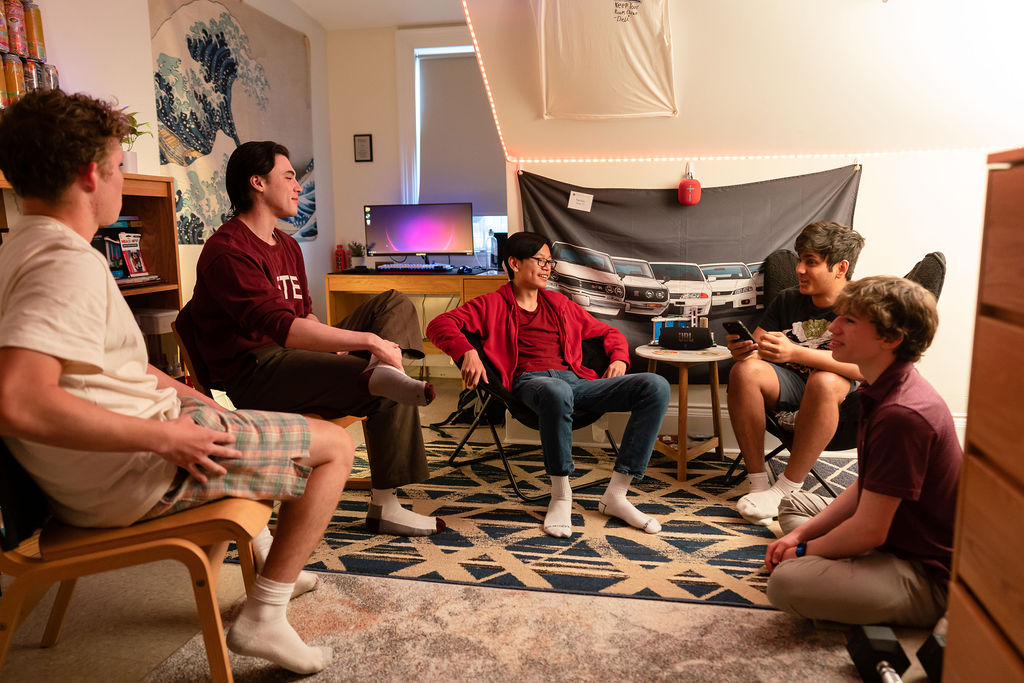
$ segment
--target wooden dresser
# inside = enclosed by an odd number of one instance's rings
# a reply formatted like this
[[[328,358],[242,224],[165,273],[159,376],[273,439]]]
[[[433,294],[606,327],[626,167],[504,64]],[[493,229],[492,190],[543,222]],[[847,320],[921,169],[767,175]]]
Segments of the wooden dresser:
[[[959,498],[944,675],[946,681],[1024,681],[1024,148],[989,156],[988,187],[970,387],[965,455]]]

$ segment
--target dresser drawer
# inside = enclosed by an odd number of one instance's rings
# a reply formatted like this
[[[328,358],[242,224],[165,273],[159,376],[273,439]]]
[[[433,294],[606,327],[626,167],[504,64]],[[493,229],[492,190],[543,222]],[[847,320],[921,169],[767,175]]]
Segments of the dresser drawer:
[[[949,596],[947,643],[944,658],[942,680],[947,683],[952,682],[975,683],[982,681],[986,683],[1018,683],[1024,680],[1024,664],[1005,638],[986,616],[984,612],[963,587],[952,583]]]
[[[1024,448],[1021,437],[1022,417],[1020,395],[1024,388],[1024,329],[996,319],[979,316],[976,322],[966,437],[969,448],[976,447],[986,457],[996,463],[1018,481],[1024,482]]]
[[[965,583],[999,628],[1018,650],[1024,652],[1024,587],[1022,561],[1024,557],[1024,534],[1020,531],[1024,516],[1024,492],[1013,483],[1005,481],[1001,473],[968,452],[962,473],[962,487],[956,543],[955,572],[959,581]]]
[[[1007,169],[990,171],[979,288],[979,304],[988,304],[1019,313],[1024,314],[1024,269],[1019,258],[1024,251],[1024,204],[1021,200],[1024,195],[1024,164]]]

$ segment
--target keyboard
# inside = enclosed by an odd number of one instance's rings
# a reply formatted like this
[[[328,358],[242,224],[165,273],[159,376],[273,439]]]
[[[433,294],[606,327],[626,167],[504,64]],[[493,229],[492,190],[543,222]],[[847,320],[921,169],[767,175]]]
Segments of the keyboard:
[[[375,268],[376,272],[381,273],[397,274],[418,273],[433,274],[453,272],[456,268],[449,264],[439,263],[426,264],[428,263],[419,264],[415,263],[411,264],[407,263],[378,263]]]

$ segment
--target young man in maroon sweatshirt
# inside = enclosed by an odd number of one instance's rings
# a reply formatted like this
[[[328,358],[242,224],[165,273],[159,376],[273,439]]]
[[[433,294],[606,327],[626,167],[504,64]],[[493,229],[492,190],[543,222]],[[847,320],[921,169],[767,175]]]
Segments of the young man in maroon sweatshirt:
[[[197,265],[197,278],[191,306],[200,354],[215,388],[223,388],[237,408],[312,413],[328,418],[346,415],[366,416],[367,449],[372,481],[371,500],[366,519],[367,528],[375,532],[412,536],[435,534],[446,527],[442,520],[401,507],[395,489],[427,479],[428,470],[417,407],[434,399],[430,384],[408,377],[402,368],[402,356],[422,357],[422,340],[416,309],[403,294],[393,290],[375,296],[335,327],[323,324],[313,315],[302,253],[296,241],[277,227],[279,219],[296,215],[300,190],[286,147],[271,141],[245,142],[231,154],[224,178],[232,207],[232,217],[207,240]]]

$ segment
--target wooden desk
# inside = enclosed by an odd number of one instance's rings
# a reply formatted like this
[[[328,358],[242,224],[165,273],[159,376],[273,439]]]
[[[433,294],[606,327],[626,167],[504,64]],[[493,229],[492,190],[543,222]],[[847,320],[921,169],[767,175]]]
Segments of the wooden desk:
[[[677,460],[677,480],[686,481],[686,460],[715,448],[720,459],[724,459],[724,451],[722,438],[717,365],[718,361],[730,359],[731,355],[727,348],[718,346],[696,351],[681,351],[665,349],[658,346],[645,345],[635,348],[637,355],[649,359],[649,371],[655,372],[657,362],[664,362],[678,368],[678,401],[677,444],[675,448],[664,443],[659,439],[655,444],[655,449]],[[709,363],[709,380],[712,403],[714,435],[687,448],[688,368],[699,363]]]
[[[393,289],[409,295],[435,295],[456,297],[460,304],[479,295],[495,291],[509,279],[504,275],[434,274],[350,274],[333,273],[325,275],[325,284],[327,303],[328,324],[335,325],[356,309],[369,296]],[[434,347],[428,344],[428,351],[435,351]]]

